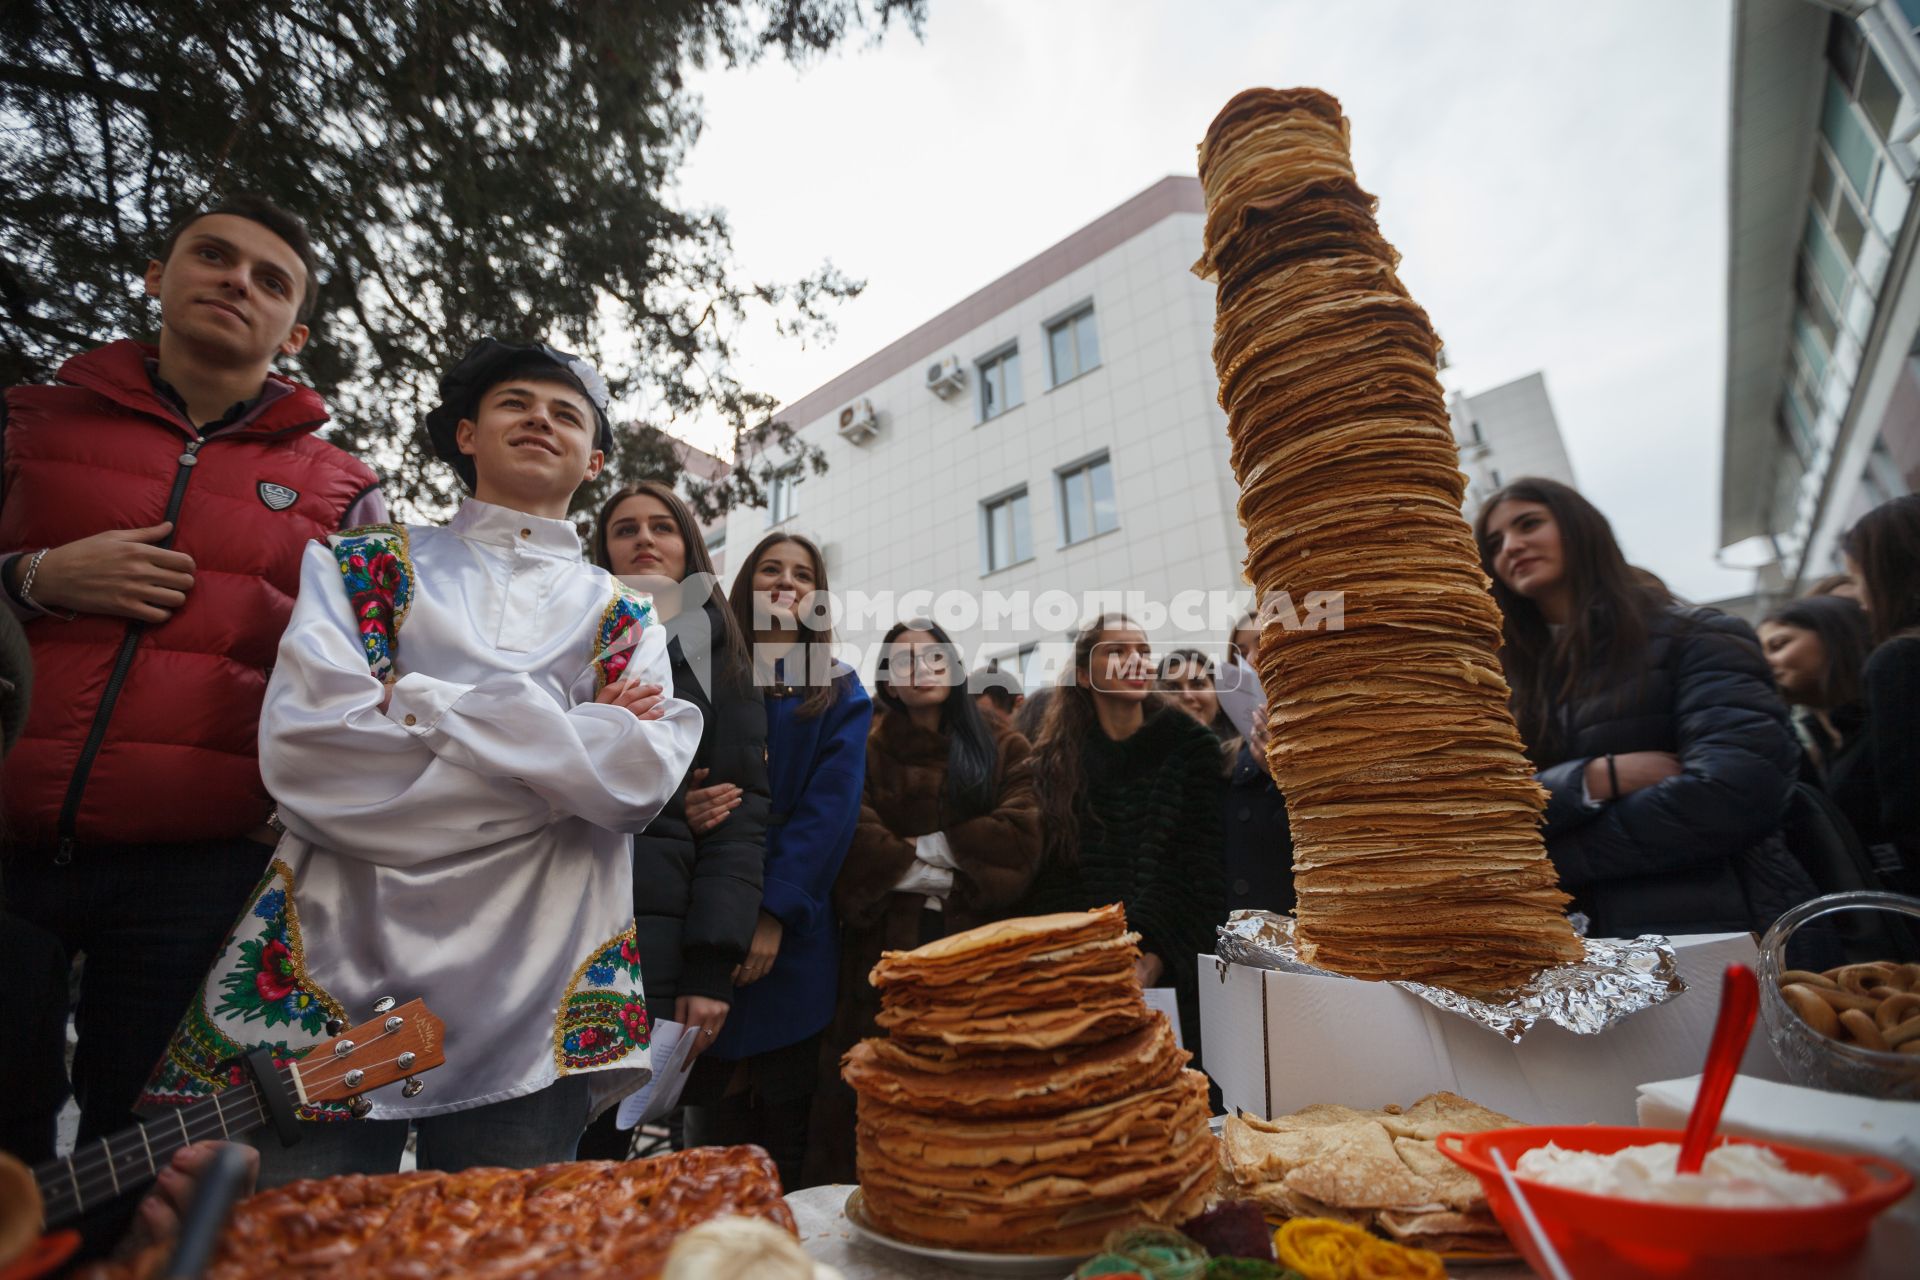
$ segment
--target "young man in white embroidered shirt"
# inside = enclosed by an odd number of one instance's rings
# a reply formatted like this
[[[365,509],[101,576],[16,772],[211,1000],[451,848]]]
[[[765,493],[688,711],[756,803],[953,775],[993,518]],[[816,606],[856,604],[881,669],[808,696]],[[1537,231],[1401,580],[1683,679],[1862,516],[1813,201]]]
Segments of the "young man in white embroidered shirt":
[[[341,1103],[301,1108],[303,1139],[291,1148],[264,1136],[261,1183],[397,1168],[411,1123],[422,1168],[528,1167],[568,1159],[591,1117],[645,1079],[650,1025],[633,931],[629,834],[643,830],[672,795],[700,739],[699,711],[672,696],[664,628],[655,626],[651,601],[584,561],[567,510],[574,489],[600,472],[610,440],[605,384],[586,362],[543,345],[513,346],[483,339],[441,381],[442,402],[426,419],[435,448],[473,493],[446,526],[374,526],[311,544],[260,722],[261,767],[287,834],[142,1098],[149,1107],[197,1100],[235,1080],[232,1055],[266,1044],[292,1059],[327,1037],[329,1022],[368,1022],[378,998],[421,999],[446,1023],[445,1065],[417,1083],[364,1095],[357,1118]]]

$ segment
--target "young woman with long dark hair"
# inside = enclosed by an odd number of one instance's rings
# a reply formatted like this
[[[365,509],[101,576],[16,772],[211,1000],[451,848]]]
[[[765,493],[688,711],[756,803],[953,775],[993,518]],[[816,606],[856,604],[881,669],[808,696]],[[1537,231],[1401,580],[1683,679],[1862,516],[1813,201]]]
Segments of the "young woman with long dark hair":
[[[1075,639],[1070,669],[1050,700],[1035,748],[1035,784],[1040,804],[1044,856],[1032,887],[1016,915],[1085,910],[1116,902],[1124,904],[1130,928],[1141,935],[1140,977],[1147,986],[1172,985],[1177,992],[1186,1045],[1198,1051],[1197,959],[1215,946],[1215,928],[1225,917],[1220,825],[1225,785],[1218,741],[1210,731],[1151,691],[1154,672],[1146,636],[1122,614],[1095,618]]]
[[[1860,588],[1874,644],[1863,673],[1866,720],[1859,754],[1838,762],[1829,776],[1829,792],[1873,853],[1891,887],[1910,893],[1920,892],[1920,495],[1910,495],[1887,502],[1859,519],[1842,541],[1849,572]]]
[[[1789,705],[1803,750],[1803,777],[1819,787],[1838,758],[1857,741],[1865,716],[1862,700],[1862,674],[1871,644],[1866,613],[1852,598],[1824,594],[1796,600],[1770,612],[1758,627],[1758,635],[1780,693]]]
[[[1548,479],[1523,479],[1496,492],[1481,510],[1475,531],[1504,621],[1503,659],[1519,730],[1550,798],[1545,831],[1548,851],[1593,936],[1762,930],[1777,914],[1815,891],[1779,835],[1797,773],[1799,756],[1788,717],[1751,627],[1734,617],[1679,605],[1658,580],[1627,565],[1605,517],[1574,489]]]
[[[769,794],[762,900],[748,950],[735,974],[734,1008],[712,1047],[695,1062],[685,1095],[685,1137],[690,1145],[760,1144],[775,1160],[785,1187],[801,1187],[810,1100],[817,1084],[820,1037],[834,1014],[839,928],[831,894],[859,818],[871,704],[856,672],[832,657],[833,631],[826,567],[816,544],[800,535],[778,530],[764,538],[745,558],[728,597],[734,623],[751,642],[751,667],[765,697]]]
[[[838,1009],[822,1056],[823,1076],[814,1106],[806,1181],[854,1182],[854,1094],[837,1077],[839,1057],[859,1039],[875,1034],[880,999],[866,977],[885,950],[904,950],[1008,915],[1030,884],[1041,850],[1029,745],[1003,716],[983,714],[970,694],[959,652],[943,628],[923,617],[894,625],[884,638],[875,694],[880,710],[867,740],[864,794],[860,821],[833,893],[843,929]]]
[[[748,667],[748,652],[690,508],[670,487],[652,480],[620,488],[600,507],[590,549],[595,563],[651,597],[666,629],[674,690],[702,712],[702,734],[692,768],[665,809],[633,842],[636,935],[645,990],[652,1007],[688,1028],[698,1052],[712,1045],[730,1015],[734,971],[746,957],[758,916],[768,800],[765,709]],[[581,1158],[622,1158],[630,1144],[609,1110],[582,1139]],[[725,788],[727,802],[714,821],[702,823],[689,809],[691,787]]]

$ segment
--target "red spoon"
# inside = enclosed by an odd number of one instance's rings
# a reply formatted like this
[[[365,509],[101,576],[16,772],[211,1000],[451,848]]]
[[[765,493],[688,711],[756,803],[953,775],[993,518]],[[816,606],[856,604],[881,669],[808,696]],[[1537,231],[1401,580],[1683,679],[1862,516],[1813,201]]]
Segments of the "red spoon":
[[[1758,988],[1754,973],[1746,965],[1730,964],[1725,971],[1719,1013],[1697,1094],[1684,1134],[1676,1171],[1682,1174],[1698,1173],[1715,1133],[1732,1084],[1752,1031],[1758,1007]]]

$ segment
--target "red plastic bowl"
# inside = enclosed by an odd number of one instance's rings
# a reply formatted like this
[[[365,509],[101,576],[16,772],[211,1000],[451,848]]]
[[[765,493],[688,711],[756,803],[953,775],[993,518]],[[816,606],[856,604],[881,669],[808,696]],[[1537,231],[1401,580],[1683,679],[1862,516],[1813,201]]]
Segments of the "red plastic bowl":
[[[1875,1216],[1907,1195],[1915,1181],[1899,1166],[1877,1157],[1834,1155],[1798,1147],[1723,1137],[1714,1144],[1743,1143],[1770,1148],[1795,1172],[1829,1175],[1847,1192],[1845,1200],[1823,1206],[1783,1208],[1729,1208],[1668,1205],[1568,1190],[1515,1175],[1542,1229],[1575,1279],[1654,1276],[1664,1280],[1759,1280],[1764,1276],[1835,1276],[1843,1258],[1861,1247]],[[1438,1149],[1480,1178],[1493,1213],[1512,1242],[1539,1274],[1550,1275],[1490,1154],[1496,1149],[1512,1171],[1524,1152],[1553,1142],[1563,1149],[1609,1154],[1629,1147],[1682,1141],[1681,1131],[1602,1126],[1540,1126],[1438,1136]]]

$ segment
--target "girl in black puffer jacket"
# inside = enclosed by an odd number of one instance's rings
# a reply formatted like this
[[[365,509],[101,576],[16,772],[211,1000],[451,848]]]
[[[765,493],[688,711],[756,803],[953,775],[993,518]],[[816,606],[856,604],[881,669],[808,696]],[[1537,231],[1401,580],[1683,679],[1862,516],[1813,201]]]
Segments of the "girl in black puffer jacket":
[[[1475,531],[1506,622],[1503,658],[1519,726],[1549,798],[1545,834],[1549,853],[1594,937],[1762,930],[1781,912],[1816,893],[1813,884],[1778,834],[1796,781],[1799,753],[1784,705],[1750,626],[1716,611],[1680,607],[1657,578],[1627,566],[1605,517],[1568,485],[1528,478],[1501,489],[1484,506]]]
[[[702,1051],[717,1037],[732,1010],[735,971],[747,954],[760,913],[769,795],[766,758],[767,719],[764,701],[750,674],[747,651],[690,508],[670,487],[650,480],[613,493],[599,513],[593,537],[594,563],[651,594],[668,635],[674,697],[693,703],[702,715],[702,735],[691,770],[665,808],[633,842],[636,937],[650,1015],[684,1024]],[[579,1159],[624,1157],[629,1144],[610,1109],[589,1128],[580,1145]]]

